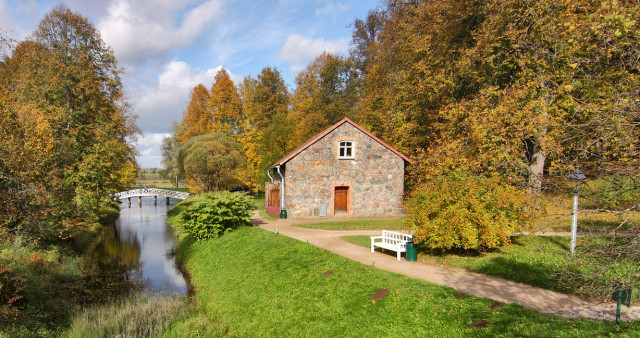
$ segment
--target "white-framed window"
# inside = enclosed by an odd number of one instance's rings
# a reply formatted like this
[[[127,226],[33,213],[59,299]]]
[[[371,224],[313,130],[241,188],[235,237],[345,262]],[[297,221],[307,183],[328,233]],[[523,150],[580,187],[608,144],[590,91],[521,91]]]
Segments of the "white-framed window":
[[[354,159],[354,143],[351,141],[340,141],[339,144],[339,149],[338,158],[341,159]]]

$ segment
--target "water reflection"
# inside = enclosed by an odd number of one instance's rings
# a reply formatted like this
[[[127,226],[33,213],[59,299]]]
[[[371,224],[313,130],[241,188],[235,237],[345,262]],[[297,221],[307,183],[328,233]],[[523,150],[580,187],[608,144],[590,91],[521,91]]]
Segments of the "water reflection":
[[[140,247],[137,241],[119,241],[115,226],[106,226],[98,239],[88,252],[88,258],[82,262],[81,269],[83,273],[83,282],[76,291],[83,304],[91,304],[100,303],[106,300],[128,294],[131,291],[139,290],[144,287],[140,271]]]
[[[153,197],[147,197],[142,200],[142,207],[134,206],[129,208],[123,203],[118,221],[115,223],[121,242],[137,242],[139,247],[139,260],[143,280],[148,283],[148,289],[153,292],[167,291],[185,293],[187,289],[184,278],[176,266],[175,259],[169,254],[176,244],[170,227],[165,224],[167,217],[167,212],[171,209],[171,205],[165,205],[165,198],[158,198],[158,206],[153,206]],[[178,200],[171,199],[171,204],[175,205]]]
[[[134,202],[129,209],[126,202],[121,204],[120,216],[112,230],[113,235],[105,234],[101,243],[96,249],[96,254],[102,256],[102,260],[113,262],[126,269],[125,278],[127,280],[142,282],[147,290],[153,293],[160,292],[171,292],[186,293],[187,287],[184,279],[170,253],[174,247],[175,243],[170,227],[166,226],[167,213],[178,200],[171,199],[170,205],[166,205],[164,198],[158,198],[158,206],[153,205],[153,197],[143,197],[141,208]]]

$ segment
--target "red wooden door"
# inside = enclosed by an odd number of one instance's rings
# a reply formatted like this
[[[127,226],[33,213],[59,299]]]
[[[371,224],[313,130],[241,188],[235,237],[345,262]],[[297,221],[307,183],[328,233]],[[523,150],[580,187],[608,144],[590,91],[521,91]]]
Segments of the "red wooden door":
[[[335,204],[334,206],[335,210],[342,210],[346,211],[347,209],[347,199],[348,187],[335,187]]]

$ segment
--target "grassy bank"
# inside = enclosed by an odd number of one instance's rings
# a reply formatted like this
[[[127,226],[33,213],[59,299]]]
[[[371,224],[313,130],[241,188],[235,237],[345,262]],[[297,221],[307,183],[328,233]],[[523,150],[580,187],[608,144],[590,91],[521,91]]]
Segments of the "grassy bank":
[[[183,236],[178,250],[192,276],[192,282],[197,291],[195,298],[198,308],[194,314],[171,328],[167,336],[253,335],[270,336],[486,336],[531,336],[535,335],[572,336],[608,335],[617,331],[614,323],[585,320],[571,320],[543,315],[516,305],[496,304],[492,301],[468,295],[460,295],[454,290],[361,264],[307,244],[256,228],[241,228],[220,238],[194,243],[187,236]],[[373,301],[370,297],[382,288],[390,291],[383,299]],[[488,326],[474,328],[474,323],[482,323]]]
[[[595,300],[605,300],[611,293],[612,289],[608,289],[620,276],[629,272],[636,261],[624,261],[618,262],[615,269],[602,273],[599,269],[600,265],[593,261],[573,257],[570,253],[569,244],[571,238],[554,236],[513,236],[511,244],[505,247],[491,252],[481,253],[477,252],[451,251],[444,253],[431,251],[419,246],[418,251],[418,261],[430,264],[462,268],[477,272],[565,293],[572,293],[585,298],[591,298]],[[609,238],[594,238],[586,237],[580,239],[576,252],[587,250],[588,244],[601,243],[608,243]],[[366,247],[370,247],[370,236],[346,236],[342,238],[352,243]],[[577,276],[576,279],[559,278],[558,273],[567,269]],[[580,288],[585,284],[601,287],[596,291],[592,288]],[[637,293],[633,295],[636,301],[640,298]]]

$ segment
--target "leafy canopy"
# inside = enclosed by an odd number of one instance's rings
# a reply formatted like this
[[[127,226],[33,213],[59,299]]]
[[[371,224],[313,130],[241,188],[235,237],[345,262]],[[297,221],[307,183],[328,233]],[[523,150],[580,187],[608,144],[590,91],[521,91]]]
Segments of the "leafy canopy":
[[[237,178],[246,165],[246,159],[242,150],[242,146],[230,137],[224,134],[215,132],[192,138],[185,145],[180,148],[178,156],[178,163],[181,171],[187,179],[187,182],[191,190],[197,192],[204,192],[217,191],[231,187],[239,183]]]

